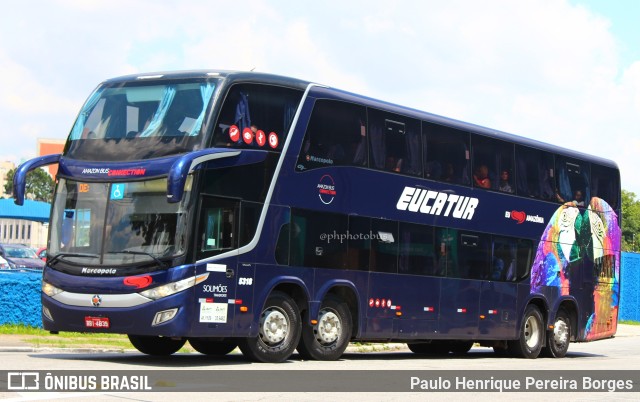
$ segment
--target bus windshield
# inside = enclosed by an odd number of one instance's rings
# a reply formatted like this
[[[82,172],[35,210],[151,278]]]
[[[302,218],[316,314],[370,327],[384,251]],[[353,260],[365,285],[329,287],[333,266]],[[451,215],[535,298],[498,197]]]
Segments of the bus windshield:
[[[147,181],[123,183],[82,183],[60,178],[53,210],[49,254],[51,259],[76,264],[95,266],[153,265],[163,267],[161,260],[180,255],[185,252],[188,215],[188,207],[190,203],[191,176],[189,176],[183,201],[175,204],[166,203],[166,178]]]
[[[140,82],[111,84],[98,87],[86,101],[71,131],[64,155],[73,159],[99,161],[120,161],[153,158],[193,151],[201,148],[205,137],[201,133],[208,105],[217,86],[217,80],[184,81]]]

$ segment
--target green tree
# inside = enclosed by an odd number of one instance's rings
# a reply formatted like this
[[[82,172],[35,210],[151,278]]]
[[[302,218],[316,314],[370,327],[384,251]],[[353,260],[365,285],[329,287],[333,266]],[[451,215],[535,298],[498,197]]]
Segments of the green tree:
[[[33,197],[34,200],[48,202],[52,202],[53,191],[55,183],[48,173],[39,168],[31,171],[27,174],[26,181],[25,197],[29,198]],[[11,169],[6,175],[5,193],[9,194],[13,194],[13,180],[16,169]]]
[[[640,224],[640,200],[636,200],[636,194],[630,191],[622,190],[622,251],[636,251],[640,250]]]

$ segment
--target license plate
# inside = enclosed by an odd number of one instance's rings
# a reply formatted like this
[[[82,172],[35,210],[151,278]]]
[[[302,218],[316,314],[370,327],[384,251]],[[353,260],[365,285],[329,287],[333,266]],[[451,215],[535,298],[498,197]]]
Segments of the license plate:
[[[94,317],[88,316],[86,317],[85,318],[85,327],[90,328],[109,328],[110,326],[110,322],[108,317]]]

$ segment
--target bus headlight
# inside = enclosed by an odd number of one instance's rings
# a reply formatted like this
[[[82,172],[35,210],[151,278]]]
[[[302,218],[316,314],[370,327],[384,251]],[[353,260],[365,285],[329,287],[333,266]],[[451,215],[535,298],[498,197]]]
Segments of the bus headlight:
[[[208,278],[209,274],[206,273],[198,276],[188,278],[175,282],[170,283],[140,292],[139,294],[150,299],[155,300],[163,298],[169,296],[187,289],[196,285],[204,281]]]
[[[42,292],[51,297],[52,297],[62,292],[63,292],[63,290],[54,286],[49,283],[43,281],[42,284],[42,289],[41,287]]]

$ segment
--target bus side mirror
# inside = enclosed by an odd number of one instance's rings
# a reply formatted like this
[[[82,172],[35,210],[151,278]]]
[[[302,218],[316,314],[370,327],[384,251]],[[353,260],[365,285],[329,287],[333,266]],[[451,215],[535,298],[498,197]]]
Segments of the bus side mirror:
[[[24,200],[26,184],[26,177],[28,172],[39,167],[59,163],[62,154],[51,154],[32,159],[20,165],[16,170],[13,179],[13,185],[14,203],[17,205],[24,205]]]

